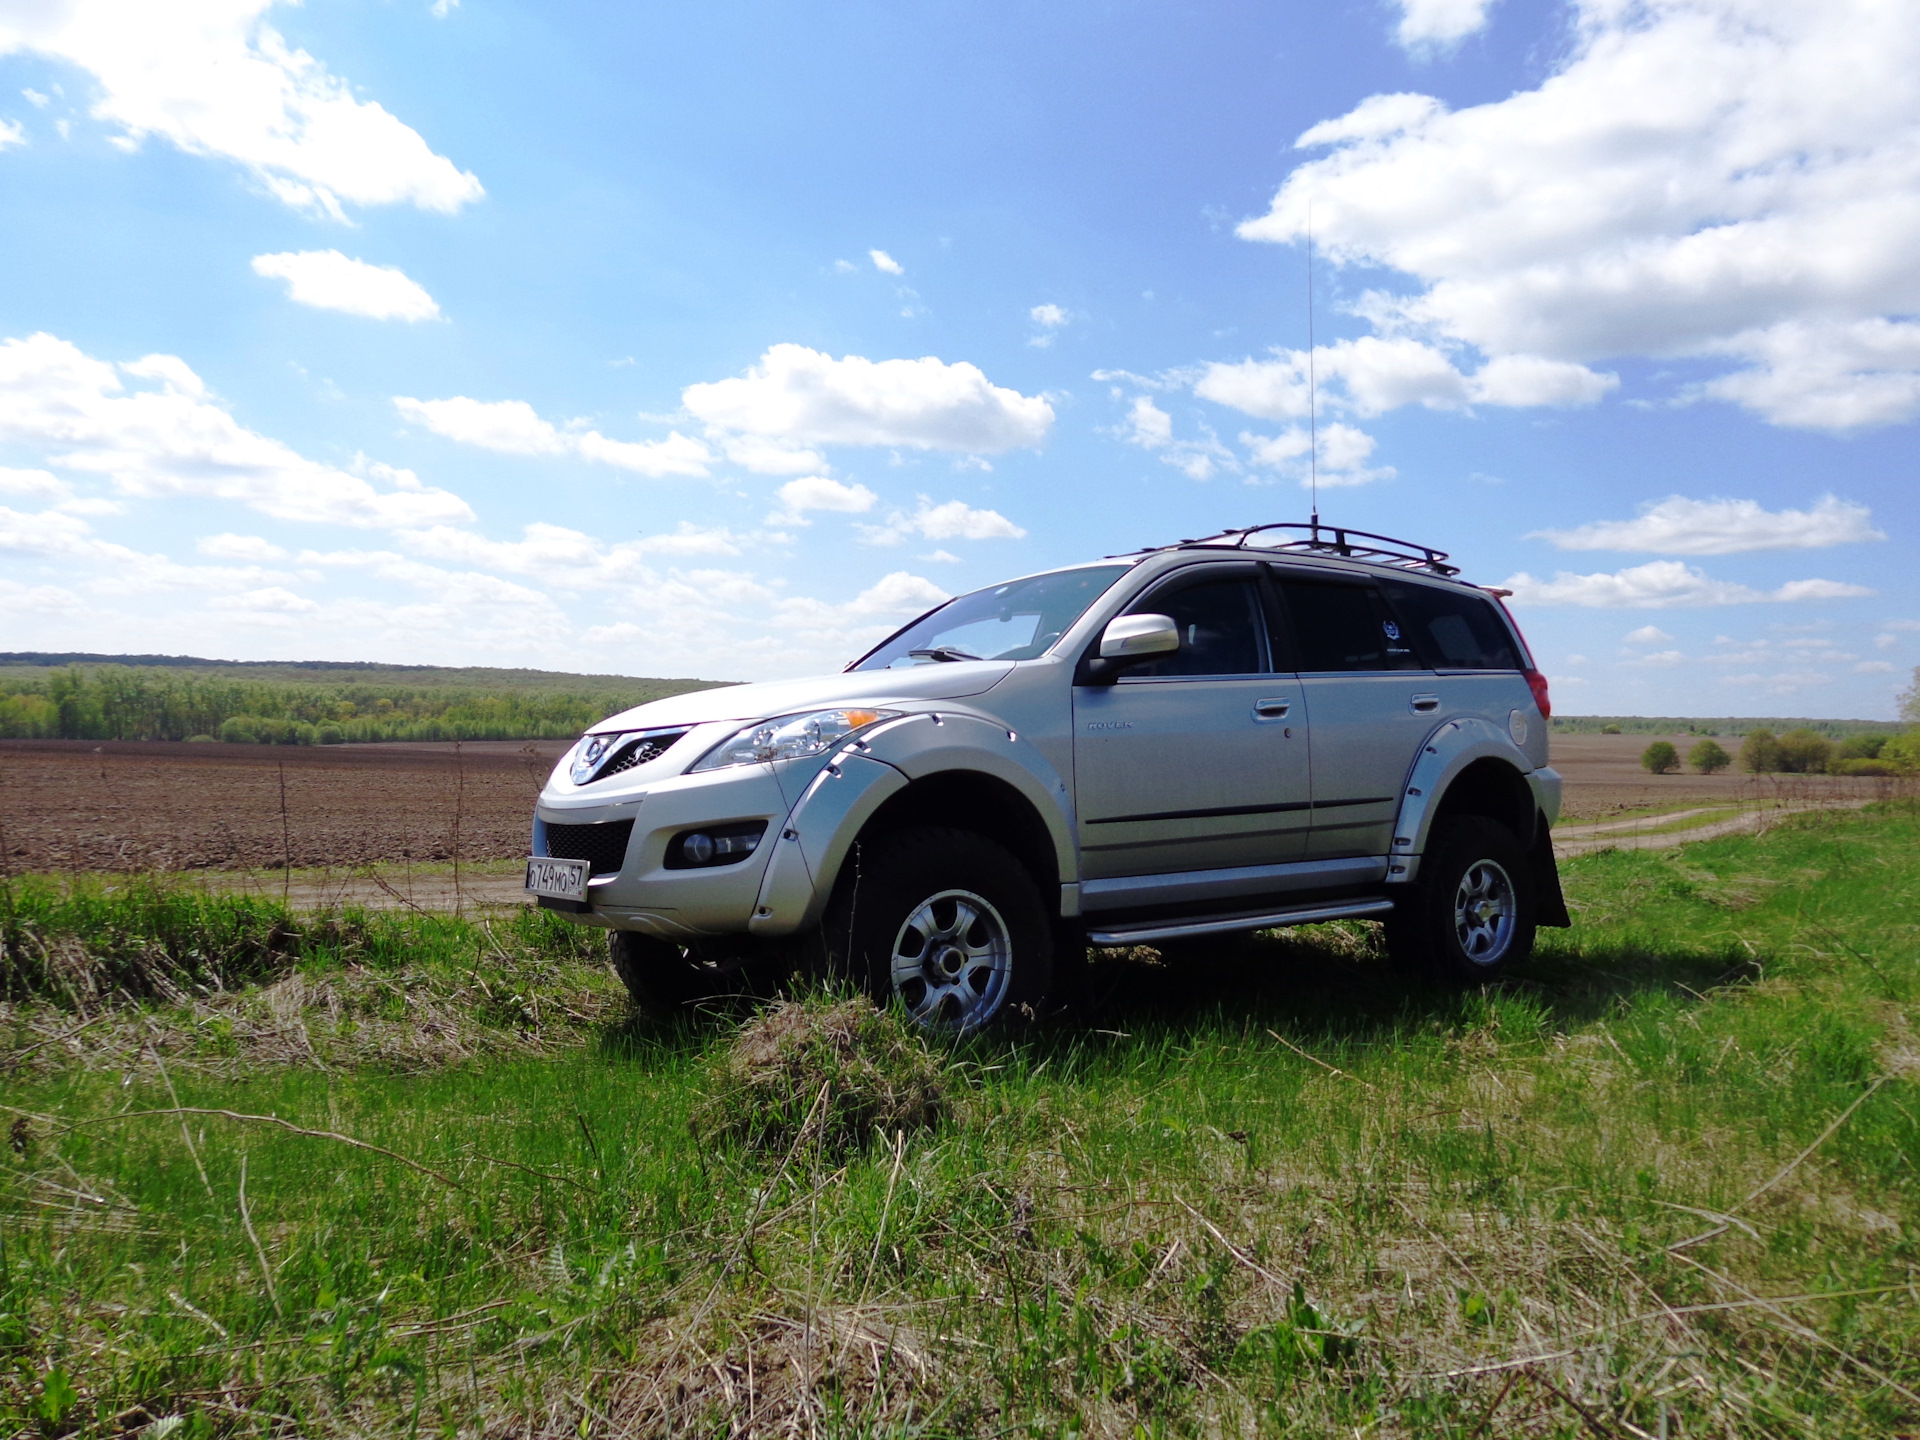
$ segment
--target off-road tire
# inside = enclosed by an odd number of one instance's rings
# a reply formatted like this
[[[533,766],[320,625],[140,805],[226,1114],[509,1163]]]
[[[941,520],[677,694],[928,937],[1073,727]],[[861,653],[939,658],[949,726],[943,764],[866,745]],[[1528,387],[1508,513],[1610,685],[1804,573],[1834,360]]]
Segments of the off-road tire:
[[[1034,881],[1010,851],[974,832],[944,828],[918,828],[861,840],[846,860],[822,933],[831,968],[860,985],[881,1007],[902,1004],[915,1022],[932,1033],[970,1033],[1028,1023],[1044,1014],[1053,980],[1054,928]]]
[[[1444,818],[1437,825],[1422,862],[1419,880],[1385,923],[1386,948],[1395,965],[1410,974],[1443,982],[1477,984],[1496,979],[1527,959],[1533,949],[1538,911],[1535,875],[1524,847],[1506,826],[1482,816],[1464,815]]]
[[[640,932],[615,930],[609,936],[609,955],[612,969],[625,986],[637,1007],[654,1018],[667,1019],[701,1002],[748,993],[756,988],[747,960],[735,955],[702,955],[692,947],[665,941]]]

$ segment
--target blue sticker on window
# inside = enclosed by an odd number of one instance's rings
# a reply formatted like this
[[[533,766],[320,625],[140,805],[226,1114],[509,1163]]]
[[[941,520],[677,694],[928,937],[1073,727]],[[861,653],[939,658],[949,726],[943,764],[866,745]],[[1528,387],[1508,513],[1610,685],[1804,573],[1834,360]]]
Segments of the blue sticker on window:
[[[1401,637],[1401,633],[1397,624],[1392,621],[1383,621],[1383,630],[1389,640],[1398,641]]]

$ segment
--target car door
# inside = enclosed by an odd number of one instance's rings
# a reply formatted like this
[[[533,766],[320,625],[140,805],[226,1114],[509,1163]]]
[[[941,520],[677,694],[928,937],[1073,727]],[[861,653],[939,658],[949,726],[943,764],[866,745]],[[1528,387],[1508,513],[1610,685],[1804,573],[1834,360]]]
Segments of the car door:
[[[1076,686],[1073,693],[1075,779],[1085,875],[1088,880],[1281,863],[1300,859],[1304,851],[1310,800],[1307,737],[1294,675],[1274,673],[1261,578],[1256,564],[1199,566],[1170,576],[1127,607],[1128,614],[1166,614],[1182,635],[1181,651],[1130,670],[1113,684]]]
[[[1402,790],[1418,748],[1438,720],[1441,703],[1431,675],[1404,640],[1399,623],[1374,585],[1360,578],[1274,566],[1274,577],[1290,626],[1303,699],[1312,720],[1312,813],[1305,854],[1312,860],[1388,855]]]

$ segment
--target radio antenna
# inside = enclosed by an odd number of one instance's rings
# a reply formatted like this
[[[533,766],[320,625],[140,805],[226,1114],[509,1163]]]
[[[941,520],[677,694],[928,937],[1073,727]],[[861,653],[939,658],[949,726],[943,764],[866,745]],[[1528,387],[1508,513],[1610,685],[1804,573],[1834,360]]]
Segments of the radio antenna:
[[[1317,501],[1317,394],[1315,369],[1314,298],[1312,273],[1313,245],[1311,219],[1311,201],[1307,203],[1306,252],[1306,271],[1309,343],[1308,356],[1310,420],[1310,474],[1312,521],[1314,536],[1316,540],[1320,522]]]

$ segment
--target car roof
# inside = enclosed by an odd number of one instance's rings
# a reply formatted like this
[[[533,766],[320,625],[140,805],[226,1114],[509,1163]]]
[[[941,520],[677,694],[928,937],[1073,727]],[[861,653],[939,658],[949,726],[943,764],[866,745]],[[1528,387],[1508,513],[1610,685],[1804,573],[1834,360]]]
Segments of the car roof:
[[[1486,593],[1504,594],[1460,579],[1458,566],[1450,564],[1447,552],[1409,541],[1322,523],[1317,520],[1306,523],[1283,522],[1224,531],[1216,535],[1182,540],[1108,558],[1138,565],[1154,560],[1177,560],[1195,557],[1283,560],[1350,574],[1393,572],[1397,577],[1449,584]]]

